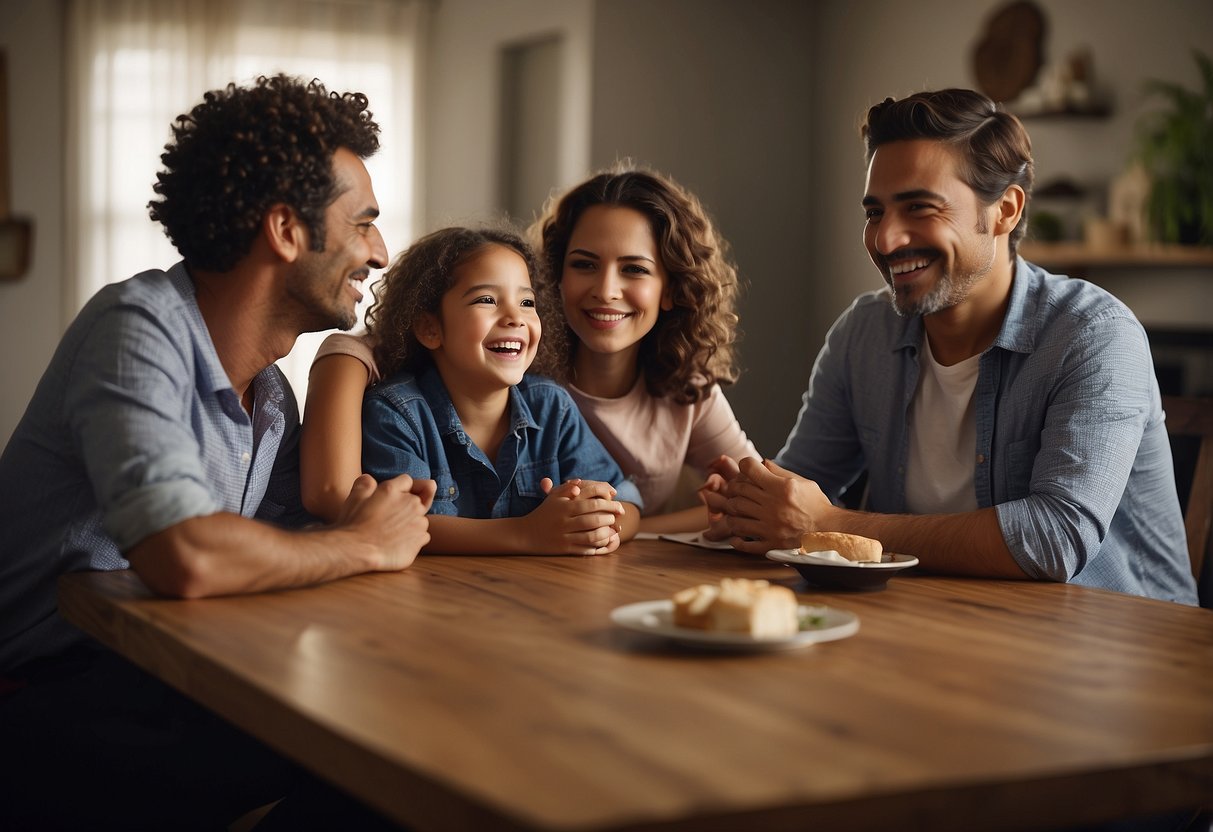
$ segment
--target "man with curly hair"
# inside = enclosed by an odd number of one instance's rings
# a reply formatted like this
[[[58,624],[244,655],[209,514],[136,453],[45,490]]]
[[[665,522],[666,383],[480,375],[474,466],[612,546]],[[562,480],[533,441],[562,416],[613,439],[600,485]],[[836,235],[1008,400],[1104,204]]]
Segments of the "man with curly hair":
[[[797,423],[774,463],[744,459],[723,497],[708,498],[725,513],[723,534],[750,553],[799,546],[803,531],[840,531],[878,539],[886,551],[914,555],[931,571],[974,576],[1070,582],[1186,604],[1196,604],[1160,395],[1145,331],[1131,311],[1109,293],[1087,282],[1050,274],[1018,256],[1034,173],[1030,139],[1019,120],[979,92],[951,89],[886,100],[870,109],[863,129],[869,167],[862,201],[865,245],[887,288],[860,295],[833,325],[815,363]],[[866,469],[869,479],[866,512],[834,504]]]
[[[132,568],[155,593],[191,598],[295,587],[371,571],[407,568],[428,539],[426,514],[433,495],[432,481],[359,479],[334,526],[307,528],[297,479],[299,416],[294,394],[274,362],[288,353],[301,332],[353,326],[362,281],[389,257],[375,222],[379,210],[363,160],[378,149],[378,128],[361,93],[331,94],[319,83],[278,76],[206,93],[203,102],[176,120],[150,208],[184,259],[167,271],[151,270],[100,290],[69,327],[0,461],[0,722],[6,766],[0,826],[11,828],[216,828],[284,794],[299,774],[275,754],[90,640],[56,612],[55,579],[65,572]]]

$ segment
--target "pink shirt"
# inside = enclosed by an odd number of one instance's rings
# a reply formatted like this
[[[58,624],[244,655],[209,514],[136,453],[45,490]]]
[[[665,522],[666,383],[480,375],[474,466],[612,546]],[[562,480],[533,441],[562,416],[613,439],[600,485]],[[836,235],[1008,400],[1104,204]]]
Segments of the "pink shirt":
[[[641,377],[629,393],[619,398],[601,398],[588,395],[570,384],[568,389],[590,427],[627,476],[635,482],[644,500],[644,515],[661,514],[674,493],[684,464],[706,476],[707,466],[723,453],[735,458],[760,456],[742,429],[720,387],[714,384],[705,398],[694,405],[680,405],[671,400],[650,396]],[[368,369],[371,384],[380,379],[367,337],[337,333],[327,337],[317,351],[316,360],[331,354],[343,354],[358,358]]]
[[[696,404],[680,405],[667,398],[657,398],[648,393],[642,376],[627,395],[617,398],[600,398],[588,395],[570,383],[568,389],[590,427],[627,476],[636,483],[645,502],[644,515],[661,514],[674,492],[684,463],[706,477],[707,466],[723,453],[736,458],[760,456],[742,429],[720,387],[714,384],[705,398]]]

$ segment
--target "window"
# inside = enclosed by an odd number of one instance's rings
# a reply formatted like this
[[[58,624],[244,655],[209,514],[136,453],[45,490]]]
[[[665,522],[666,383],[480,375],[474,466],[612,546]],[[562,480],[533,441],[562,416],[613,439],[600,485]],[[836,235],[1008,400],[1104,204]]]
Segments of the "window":
[[[426,9],[426,0],[72,0],[68,7],[69,98],[68,111],[68,282],[65,293],[69,320],[100,287],[150,268],[168,268],[180,258],[146,208],[173,120],[199,102],[204,91],[281,72],[322,81],[330,91],[363,91],[381,131],[381,150],[367,162],[382,212],[379,223],[390,253],[404,248],[414,235],[414,141],[419,67],[417,39]],[[303,406],[309,364],[325,332],[302,335],[291,354],[279,362]],[[360,319],[370,301],[369,292],[360,309]]]

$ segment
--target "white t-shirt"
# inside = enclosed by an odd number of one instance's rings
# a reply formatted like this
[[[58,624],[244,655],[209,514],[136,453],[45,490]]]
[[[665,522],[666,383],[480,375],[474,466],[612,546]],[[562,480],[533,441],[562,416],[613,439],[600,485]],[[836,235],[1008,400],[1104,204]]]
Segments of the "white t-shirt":
[[[726,454],[736,459],[760,456],[742,429],[720,387],[713,384],[704,400],[692,405],[680,405],[667,398],[656,398],[649,394],[641,377],[630,392],[620,398],[601,398],[588,395],[571,384],[566,386],[591,429],[627,476],[635,482],[644,501],[646,515],[662,514],[677,489],[684,464],[706,476],[706,467],[720,455]],[[366,365],[373,383],[380,379],[367,337],[337,333],[327,337],[318,350],[316,359],[335,353],[353,356]]]
[[[909,512],[915,514],[959,513],[976,510],[977,505],[974,482],[976,439],[974,396],[981,355],[976,355],[950,366],[941,365],[933,358],[928,339],[924,335],[918,386],[910,408],[910,439],[905,479],[906,506]]]

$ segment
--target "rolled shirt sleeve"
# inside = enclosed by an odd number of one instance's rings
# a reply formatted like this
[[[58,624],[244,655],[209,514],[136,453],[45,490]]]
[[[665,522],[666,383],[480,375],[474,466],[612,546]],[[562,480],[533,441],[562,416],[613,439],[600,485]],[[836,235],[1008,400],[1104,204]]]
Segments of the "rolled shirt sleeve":
[[[1006,499],[995,506],[1004,539],[1020,567],[1032,577],[1066,581],[1080,574],[1104,544],[1122,502],[1133,512],[1139,497],[1125,493],[1148,427],[1158,430],[1161,424],[1160,401],[1153,377],[1149,346],[1137,321],[1108,313],[1091,321],[1060,343],[1050,338],[1035,354],[1037,367],[1050,367],[1056,378],[1040,430],[1027,429],[1006,444],[1005,457],[996,467]],[[1007,392],[1012,398],[1045,380],[1032,370],[1021,375]]]
[[[149,535],[190,517],[213,513],[220,509],[210,489],[198,439],[183,404],[193,397],[193,357],[165,329],[172,321],[143,306],[117,305],[97,318],[77,355],[67,379],[65,409],[102,514],[103,527],[123,552]]]
[[[253,418],[245,412],[223,368],[195,300],[194,287],[182,263],[167,271],[152,270],[104,288],[88,302],[66,331],[21,420],[0,457],[0,500],[7,514],[0,530],[0,668],[63,649],[82,635],[57,616],[54,580],[67,571],[127,568],[123,553],[150,535],[190,518],[225,511],[292,525],[305,521],[298,488],[298,409],[288,384],[275,366],[266,367],[253,381]]]

